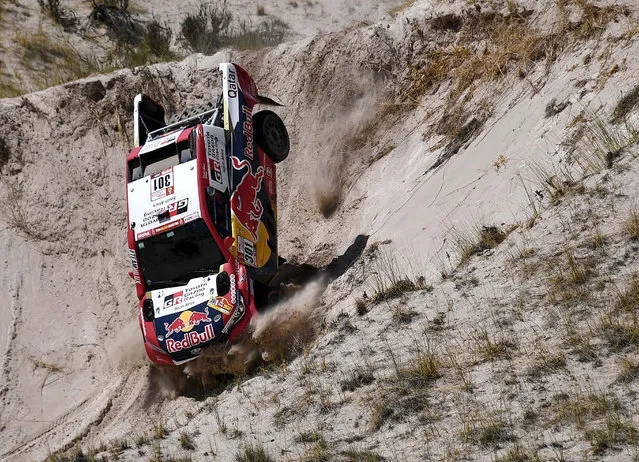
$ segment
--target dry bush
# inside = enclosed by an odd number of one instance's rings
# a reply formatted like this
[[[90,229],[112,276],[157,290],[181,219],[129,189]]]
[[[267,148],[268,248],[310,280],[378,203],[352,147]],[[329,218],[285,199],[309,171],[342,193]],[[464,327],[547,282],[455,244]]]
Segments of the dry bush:
[[[72,10],[62,7],[60,0],[38,0],[38,4],[42,12],[49,16],[56,24],[59,24],[68,32],[73,30],[77,23],[77,18]]]
[[[480,254],[486,250],[495,248],[505,240],[509,233],[494,225],[475,225],[465,232],[454,229],[451,232],[451,239],[456,253],[459,259],[458,266],[462,266],[467,264],[472,256]]]
[[[454,100],[477,81],[483,79],[492,80],[506,76],[510,72],[516,71],[525,76],[530,65],[543,59],[554,60],[557,45],[553,34],[543,34],[534,30],[527,20],[527,15],[525,11],[504,16],[490,13],[486,14],[468,10],[462,18],[457,20],[456,24],[461,21],[457,39],[452,46],[443,46],[426,53],[421,62],[412,68],[411,83],[408,93],[408,99],[414,103],[419,103],[421,95],[447,81],[451,81],[451,89],[449,99]],[[441,27],[442,18],[433,18],[434,28]]]
[[[257,25],[253,25],[250,21],[236,21],[225,0],[218,4],[208,3],[201,3],[198,12],[194,14],[189,14],[181,21],[181,36],[186,47],[193,52],[197,52],[205,54],[211,54],[226,46],[231,46],[241,50],[253,50],[276,45],[282,42],[288,32],[288,26],[280,20],[273,18],[269,18]]]
[[[602,6],[594,3],[588,0],[556,0],[559,27],[557,32],[564,37],[568,34],[574,35],[577,38],[582,40],[596,38],[605,30],[608,23],[615,20],[621,15],[628,16],[630,11],[627,7],[615,4]],[[578,20],[572,23],[568,22],[568,7],[575,6],[580,10],[580,16]]]

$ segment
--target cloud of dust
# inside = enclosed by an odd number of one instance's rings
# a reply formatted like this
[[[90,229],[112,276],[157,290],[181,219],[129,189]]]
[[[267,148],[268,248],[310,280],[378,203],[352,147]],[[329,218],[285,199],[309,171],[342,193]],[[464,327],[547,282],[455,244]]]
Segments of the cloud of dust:
[[[252,337],[259,349],[263,360],[270,361],[285,357],[310,341],[314,337],[321,318],[316,310],[319,304],[320,297],[326,288],[328,282],[325,276],[308,284],[290,298],[283,300],[263,315],[252,319],[251,326],[253,332]]]
[[[203,350],[198,358],[186,364],[183,370],[185,375],[204,384],[214,384],[218,375],[242,375],[247,373],[256,365],[259,360],[272,361],[289,356],[312,339],[321,320],[316,311],[320,297],[327,285],[327,278],[321,278],[306,285],[262,315],[253,318],[243,337],[229,348],[226,344],[215,344]],[[171,385],[172,381],[166,380],[162,383]]]
[[[108,343],[107,350],[107,355],[112,362],[121,369],[125,371],[148,364],[147,356],[145,351],[141,333],[137,318],[128,323],[121,329],[117,333],[113,341]]]
[[[351,162],[351,154],[360,149],[367,139],[371,121],[376,114],[377,98],[377,91],[372,79],[362,76],[357,76],[352,80],[357,82],[358,88],[347,93],[346,98],[352,98],[352,94],[359,92],[361,96],[348,103],[352,104],[348,110],[331,112],[327,119],[322,121],[322,128],[316,139],[323,141],[319,144],[318,167],[309,173],[312,194],[319,211],[327,218],[333,214],[341,201],[344,184],[348,174],[348,166]]]

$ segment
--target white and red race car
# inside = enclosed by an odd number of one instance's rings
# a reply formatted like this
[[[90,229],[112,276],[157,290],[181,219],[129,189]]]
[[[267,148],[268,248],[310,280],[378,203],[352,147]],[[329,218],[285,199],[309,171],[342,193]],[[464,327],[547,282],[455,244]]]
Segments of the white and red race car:
[[[243,331],[267,296],[270,283],[278,272],[280,260],[278,253],[276,193],[276,164],[287,157],[290,145],[287,131],[281,119],[272,111],[252,112],[255,103],[278,104],[259,95],[256,84],[246,71],[236,64],[220,64],[222,92],[216,103],[197,111],[185,112],[176,123],[166,125],[163,107],[141,93],[134,99],[134,129],[135,147],[127,156],[128,246],[139,303],[139,321],[147,354],[157,364],[181,364],[197,357],[204,347],[214,342],[233,342]]]

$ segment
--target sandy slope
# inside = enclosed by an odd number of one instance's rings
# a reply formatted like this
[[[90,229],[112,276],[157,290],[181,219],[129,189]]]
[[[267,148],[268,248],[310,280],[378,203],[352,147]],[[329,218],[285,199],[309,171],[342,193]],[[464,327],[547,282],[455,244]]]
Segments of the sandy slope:
[[[162,393],[169,390],[141,358],[134,319],[134,291],[126,273],[122,168],[130,134],[130,101],[140,88],[163,101],[170,111],[196,102],[215,90],[211,76],[220,60],[235,59],[254,74],[263,93],[277,97],[287,105],[280,111],[293,137],[293,153],[279,172],[283,254],[293,260],[323,266],[361,234],[371,235],[369,242],[391,240],[397,260],[405,272],[422,274],[434,283],[457,262],[452,226],[463,232],[474,224],[514,224],[531,216],[529,192],[540,187],[530,167],[563,157],[560,145],[573,131],[569,126],[584,108],[608,119],[620,95],[634,88],[639,45],[626,18],[610,24],[603,35],[565,50],[547,70],[544,62],[532,62],[524,80],[508,74],[495,85],[478,86],[469,106],[485,99],[492,109],[481,131],[439,168],[428,171],[445,149],[431,130],[441,116],[449,86],[443,83],[410,108],[405,99],[408,68],[401,59],[417,58],[429,45],[428,36],[448,33],[432,30],[430,18],[461,10],[462,3],[417,2],[397,16],[370,26],[305,39],[258,54],[223,53],[212,57],[193,56],[182,62],[120,72],[1,102],[0,133],[12,156],[2,172],[4,234],[0,248],[3,263],[0,336],[4,350],[0,416],[0,437],[5,443],[4,458],[19,460],[42,457],[81,436],[86,446],[145,434],[161,422],[172,432],[160,446],[166,455],[181,454],[177,441],[181,430],[195,436],[198,460],[214,453],[226,460],[246,444],[258,442],[282,459],[298,459],[315,446],[299,439],[300,431],[320,429],[337,449],[375,450],[389,459],[404,460],[423,457],[424,432],[433,432],[432,452],[439,458],[456,452],[455,439],[438,436],[476,406],[508,399],[487,392],[502,383],[504,374],[491,378],[491,363],[478,363],[471,373],[480,398],[444,393],[447,388],[460,386],[446,375],[439,398],[442,428],[413,420],[372,429],[371,402],[382,401],[376,385],[351,395],[340,388],[340,381],[364,365],[383,386],[393,370],[392,362],[408,360],[422,341],[422,330],[443,312],[451,329],[447,352],[473,338],[473,328],[493,318],[496,306],[508,311],[514,306],[506,249],[473,276],[461,274],[457,282],[438,283],[433,293],[416,294],[400,304],[377,305],[364,318],[353,320],[354,298],[374,291],[374,254],[370,254],[330,286],[319,299],[319,312],[326,315],[325,329],[312,348],[283,371],[259,374],[216,397],[201,396],[197,389],[170,401]],[[549,249],[567,237],[555,231],[569,223],[581,203],[577,201],[561,213],[545,212],[544,227],[533,228],[534,239]],[[404,305],[415,311],[421,322],[399,327],[392,314]],[[533,15],[539,27],[553,28],[552,9],[539,5]],[[471,442],[463,449],[469,458],[490,457],[495,448],[478,450]],[[128,461],[152,454],[149,444],[123,453]],[[632,174],[615,177],[624,193],[632,197]],[[547,117],[546,108],[551,100],[570,103],[562,111]],[[522,320],[514,334],[536,329],[537,317]],[[462,290],[473,278],[492,281],[488,287]],[[338,208],[326,218],[319,210],[334,201]],[[588,448],[577,442],[572,453],[576,457]],[[491,335],[500,333],[498,323],[485,326]],[[605,210],[606,203],[596,202],[588,207]],[[385,112],[391,102],[399,109]]]

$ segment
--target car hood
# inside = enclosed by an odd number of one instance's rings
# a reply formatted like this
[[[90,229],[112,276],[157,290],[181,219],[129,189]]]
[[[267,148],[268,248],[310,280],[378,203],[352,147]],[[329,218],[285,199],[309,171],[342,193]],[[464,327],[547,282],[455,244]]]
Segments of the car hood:
[[[162,349],[178,360],[188,360],[199,354],[202,347],[215,340],[222,340],[226,339],[230,330],[243,316],[245,312],[243,300],[236,287],[235,274],[230,275],[231,284],[229,292],[223,296],[217,295],[216,282],[216,273],[208,276],[191,279],[187,285],[155,290],[149,294],[153,302],[155,316],[154,325],[158,341]]]

